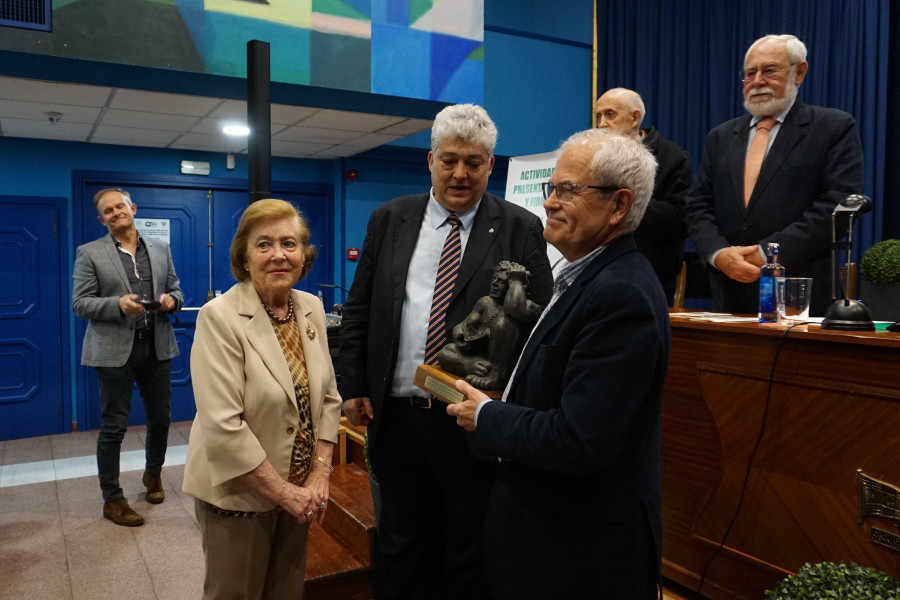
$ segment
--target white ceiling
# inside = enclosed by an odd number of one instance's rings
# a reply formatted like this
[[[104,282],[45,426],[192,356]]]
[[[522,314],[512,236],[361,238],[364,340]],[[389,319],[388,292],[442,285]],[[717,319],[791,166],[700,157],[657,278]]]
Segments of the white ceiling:
[[[246,123],[247,107],[244,101],[78,84],[60,83],[0,76],[0,136],[220,152],[247,153],[247,138],[228,136],[220,130],[227,123]],[[288,105],[272,104],[271,109],[272,156],[329,159],[351,156],[430,128],[433,121],[427,120]],[[57,123],[47,113],[60,113]]]

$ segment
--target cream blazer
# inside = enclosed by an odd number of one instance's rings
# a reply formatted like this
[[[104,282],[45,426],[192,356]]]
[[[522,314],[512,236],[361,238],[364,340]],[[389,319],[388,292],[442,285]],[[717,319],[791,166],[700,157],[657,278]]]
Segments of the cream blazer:
[[[188,494],[224,509],[240,511],[266,511],[274,508],[274,503],[233,479],[256,468],[267,458],[282,477],[287,478],[292,450],[299,421],[299,410],[288,365],[267,314],[252,283],[235,284],[227,293],[209,302],[199,311],[190,359],[193,388],[197,411],[191,430],[182,489]],[[341,402],[328,349],[324,309],[318,297],[293,289],[292,297],[309,378],[312,417],[319,440],[336,442]]]

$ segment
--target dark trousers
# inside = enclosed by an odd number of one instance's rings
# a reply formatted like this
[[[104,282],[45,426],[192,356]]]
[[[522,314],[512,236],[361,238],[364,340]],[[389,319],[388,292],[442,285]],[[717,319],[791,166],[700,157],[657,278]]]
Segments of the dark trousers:
[[[535,494],[535,488],[550,483],[541,479],[539,472],[504,463],[499,467],[491,493],[485,530],[485,550],[488,562],[488,577],[494,600],[598,600],[656,600],[660,564],[648,515],[639,499],[629,501],[618,519],[606,518],[601,508],[566,501],[567,492],[558,478],[553,482],[561,500],[558,506],[547,506],[548,493]],[[579,479],[572,477],[570,485],[577,486]]]
[[[121,367],[96,367],[100,390],[101,408],[101,425],[97,445],[97,459],[99,480],[104,502],[112,501],[124,496],[119,481],[121,444],[125,434],[130,413],[133,385],[137,383],[144,405],[147,427],[145,444],[146,470],[151,473],[159,473],[164,463],[170,422],[171,374],[171,360],[157,361],[153,336],[142,339],[135,338],[132,351],[126,364]]]
[[[385,399],[380,412],[377,439],[371,442],[370,455],[382,498],[378,537],[375,597],[380,600],[395,599],[475,599],[488,597],[482,545],[484,520],[490,485],[496,462],[475,460],[462,431],[440,402],[432,409],[413,408],[391,397]]]

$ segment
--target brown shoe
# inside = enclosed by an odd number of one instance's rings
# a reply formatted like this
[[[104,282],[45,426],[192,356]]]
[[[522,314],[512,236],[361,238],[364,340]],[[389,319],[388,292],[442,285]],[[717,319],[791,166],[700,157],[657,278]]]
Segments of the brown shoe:
[[[105,502],[103,508],[103,516],[118,525],[131,527],[142,525],[144,521],[143,517],[134,511],[128,504],[126,499],[123,497],[116,500]]]
[[[152,474],[146,471],[145,471],[142,478],[143,483],[147,489],[146,498],[147,502],[154,504],[158,504],[163,502],[165,498],[165,493],[161,479],[161,473]]]

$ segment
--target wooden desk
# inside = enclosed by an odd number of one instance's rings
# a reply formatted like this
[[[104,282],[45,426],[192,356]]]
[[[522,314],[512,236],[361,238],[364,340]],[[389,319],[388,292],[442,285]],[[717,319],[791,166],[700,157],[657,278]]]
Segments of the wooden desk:
[[[869,540],[871,526],[898,535],[900,523],[871,518],[858,526],[857,471],[900,487],[900,335],[886,332],[832,332],[811,325],[796,327],[785,336],[775,368],[764,432],[754,459],[742,507],[723,547],[709,567],[702,593],[711,598],[763,598],[763,592],[807,562],[855,562],[900,577],[900,555]],[[695,590],[707,559],[713,555],[738,504],[747,464],[763,423],[770,370],[784,327],[680,321],[672,318],[672,356],[663,397],[662,499],[664,528],[663,575]]]

